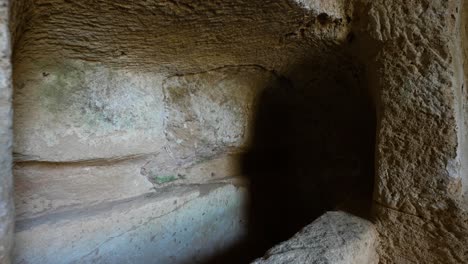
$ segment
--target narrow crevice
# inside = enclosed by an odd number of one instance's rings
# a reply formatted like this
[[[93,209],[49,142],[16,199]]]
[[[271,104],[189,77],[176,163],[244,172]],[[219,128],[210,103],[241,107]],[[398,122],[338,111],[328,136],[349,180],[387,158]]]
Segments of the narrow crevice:
[[[410,213],[408,212],[403,211],[400,209],[394,208],[390,206],[386,205],[375,200],[373,201],[376,206],[384,208],[398,213],[414,217],[416,217],[425,221],[429,221],[428,222],[430,221],[419,215]]]
[[[18,166],[61,166],[65,167],[82,166],[109,166],[124,162],[140,160],[144,160],[158,155],[160,153],[146,153],[142,154],[138,154],[134,155],[123,156],[112,158],[98,158],[78,160],[62,161],[53,161],[33,159],[29,159],[16,153],[15,165]]]

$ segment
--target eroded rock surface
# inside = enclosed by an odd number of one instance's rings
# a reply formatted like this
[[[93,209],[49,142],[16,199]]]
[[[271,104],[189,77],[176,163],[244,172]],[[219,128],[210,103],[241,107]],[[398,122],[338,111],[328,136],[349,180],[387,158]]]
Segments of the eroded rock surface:
[[[462,184],[466,179],[466,171],[462,170],[463,143],[465,138],[462,101],[461,90],[464,85],[460,47],[460,25],[461,1],[451,1],[371,1],[365,14],[368,19],[368,35],[378,50],[375,63],[375,82],[380,94],[379,119],[377,150],[376,186],[374,195],[376,222],[382,242],[380,252],[382,263],[466,263],[468,259],[468,230],[466,205],[464,201]]]
[[[291,263],[300,264],[304,263],[325,264],[331,263],[336,264],[379,264],[376,252],[376,248],[378,240],[378,235],[376,230],[372,223],[349,214],[342,212],[336,211],[334,212],[328,212],[312,223],[304,228],[292,238],[274,247],[267,252],[263,258],[252,262],[252,264],[286,264]]]

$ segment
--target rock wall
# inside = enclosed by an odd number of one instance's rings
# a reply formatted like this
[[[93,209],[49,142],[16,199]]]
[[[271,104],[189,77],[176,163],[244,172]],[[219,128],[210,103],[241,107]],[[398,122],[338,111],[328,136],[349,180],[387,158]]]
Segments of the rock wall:
[[[463,191],[466,195],[468,188],[468,94],[465,81],[457,92],[456,97],[458,100],[459,113],[458,120],[460,120],[459,124],[460,151],[461,171],[463,186]],[[468,31],[468,2],[463,2],[462,14],[461,19],[461,42],[462,56],[463,74],[464,80],[468,80],[468,69],[466,65],[468,58],[468,47],[467,43]]]
[[[12,183],[12,141],[13,137],[12,132],[12,106],[11,102],[12,92],[12,86],[11,82],[12,68],[10,57],[11,53],[10,38],[8,27],[9,2],[1,0],[0,3],[0,263],[10,263],[10,252],[13,246],[13,225],[14,219]]]
[[[464,124],[466,120],[466,95],[463,78],[460,43],[460,28],[462,7],[459,1],[372,1],[364,5],[368,36],[377,50],[375,58],[375,84],[379,92],[377,143],[376,158],[377,162],[374,198],[375,217],[382,242],[380,252],[382,263],[464,263],[468,261],[467,243],[468,237],[466,204],[463,191],[466,178],[466,170],[461,169],[466,161],[463,157],[466,147]]]
[[[171,189],[162,194],[150,194],[136,198],[90,207],[86,210],[51,214],[38,218],[34,221],[18,221],[16,229],[16,246],[14,252],[14,263],[21,263],[188,263],[205,263],[213,256],[240,242],[246,236],[245,229],[246,220],[245,211],[245,189],[223,184],[206,184],[198,188],[194,186],[183,186]]]
[[[366,205],[370,205],[374,120],[374,111],[369,101],[363,65],[355,61],[348,48],[352,40],[353,5],[347,1],[266,1],[104,1],[17,0],[12,4],[10,30],[13,37],[14,91],[14,134],[16,228],[14,259],[15,263],[107,263],[181,263],[191,258],[201,262],[246,239],[253,245],[259,245],[256,255],[280,240],[293,234],[325,211],[347,202],[364,198]],[[274,234],[264,243],[252,238],[251,234]],[[288,207],[296,210],[287,217],[275,217]],[[265,202],[278,205],[270,209]]]
[[[200,217],[195,232],[201,232],[219,216],[249,221],[249,226],[226,221],[213,234],[234,232],[240,235],[222,242],[230,245],[242,237],[248,228],[262,226],[258,234],[273,234],[264,245],[286,238],[324,211],[364,197],[364,205],[372,187],[374,114],[377,110],[377,135],[374,201],[374,217],[382,243],[379,249],[382,263],[462,263],[468,261],[465,193],[467,184],[467,95],[465,84],[466,27],[464,9],[459,0],[437,1],[339,1],[156,1],[151,2],[25,0],[12,3],[10,30],[13,37],[15,190],[18,224],[16,262],[57,261],[55,252],[68,252],[68,246],[82,248],[62,260],[90,262],[98,258],[125,262],[130,254],[114,255],[108,245],[134,241],[134,251],[153,258],[144,241],[161,250],[174,246],[163,238],[169,231],[151,228],[180,218],[180,230],[191,221],[190,212],[210,208],[214,210],[209,218]],[[10,132],[9,83],[7,77],[0,91],[2,122],[2,152],[2,193],[9,208]],[[47,232],[52,228],[70,233],[50,252],[42,254],[41,242],[29,238],[40,237],[52,242],[58,234]],[[159,205],[193,194],[194,198],[166,215]],[[128,211],[143,222],[131,227],[117,224],[120,210]],[[122,233],[95,224],[93,219],[105,219],[109,217],[111,225],[128,229]],[[8,48],[5,44],[2,66],[4,76],[9,76]],[[252,210],[244,216],[246,189],[250,190]],[[93,249],[82,245],[86,240],[93,241]],[[295,217],[284,220],[277,212]],[[195,254],[186,246],[186,256]],[[235,200],[231,208],[222,204]],[[4,252],[8,251],[9,242],[5,242]],[[186,240],[185,234],[175,240]]]

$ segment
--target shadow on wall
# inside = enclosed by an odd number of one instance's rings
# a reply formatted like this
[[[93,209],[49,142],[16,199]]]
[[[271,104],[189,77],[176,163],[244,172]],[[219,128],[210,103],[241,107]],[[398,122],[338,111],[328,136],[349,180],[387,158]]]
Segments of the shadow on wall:
[[[260,99],[257,110],[252,143],[244,158],[242,171],[249,178],[251,201],[249,212],[249,238],[231,251],[219,256],[208,263],[247,263],[260,256],[274,245],[287,239],[328,210],[340,209],[369,219],[372,197],[374,171],[375,111],[371,104],[363,72],[357,67],[342,67],[334,63],[324,68],[322,65],[297,67],[301,71],[291,72],[287,76],[307,76],[300,81],[295,82],[283,77],[279,77],[280,85],[266,89]]]

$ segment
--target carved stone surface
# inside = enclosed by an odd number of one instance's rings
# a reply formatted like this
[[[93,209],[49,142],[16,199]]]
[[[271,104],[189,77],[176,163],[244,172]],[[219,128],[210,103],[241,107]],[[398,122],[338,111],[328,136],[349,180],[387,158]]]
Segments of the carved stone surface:
[[[328,212],[304,228],[290,239],[274,247],[267,252],[264,257],[253,262],[252,264],[286,264],[290,263],[297,264],[307,263],[322,264],[379,264],[376,249],[378,239],[378,235],[376,230],[372,223],[344,212],[334,211],[336,212]]]
[[[77,263],[170,263],[202,262],[225,249],[226,245],[232,245],[243,239],[246,234],[246,218],[244,208],[247,201],[245,189],[226,184],[206,184],[202,186],[190,186],[170,188],[164,193],[139,197],[140,198],[93,206],[86,209],[47,215],[36,219],[18,222],[15,239],[14,259],[15,263],[31,264],[42,263],[60,264]]]
[[[467,174],[463,167],[464,151],[466,112],[463,107],[466,91],[462,92],[464,83],[460,44],[461,1],[382,1],[369,1],[365,14],[368,24],[366,33],[377,51],[373,64],[374,84],[379,92],[379,125],[377,129],[376,170],[376,184],[374,193],[376,224],[382,241],[380,251],[381,263],[466,263],[468,259],[468,232],[466,204],[463,198]]]
[[[166,120],[165,131],[169,150],[172,156],[180,161],[197,159],[210,158],[218,154],[246,147],[249,139],[249,134],[253,129],[253,121],[259,98],[263,91],[269,89],[273,89],[280,84],[274,73],[257,66],[245,66],[243,67],[228,67],[203,73],[172,77],[164,80],[165,104],[165,116]]]

